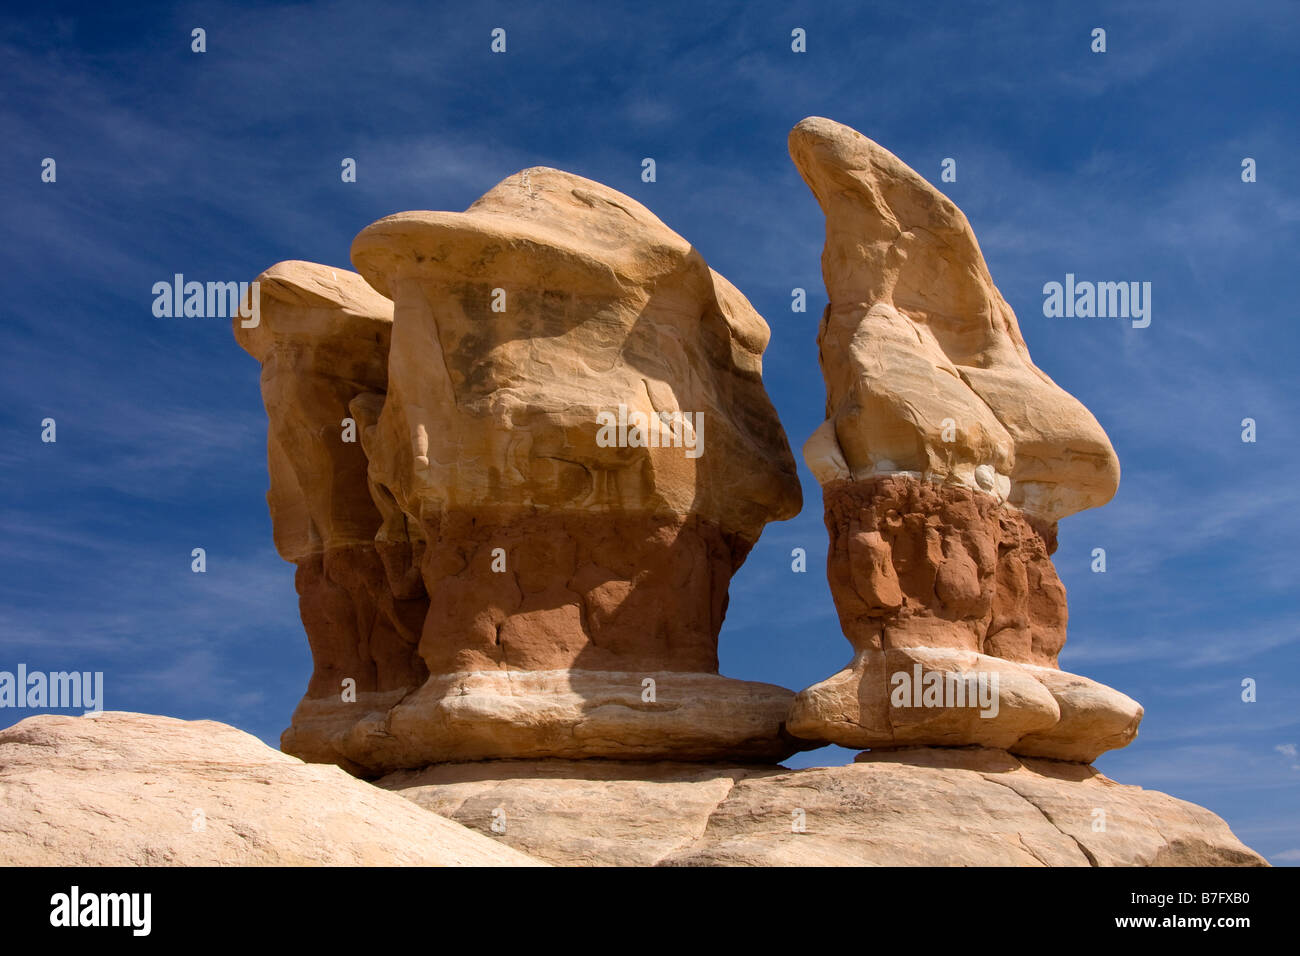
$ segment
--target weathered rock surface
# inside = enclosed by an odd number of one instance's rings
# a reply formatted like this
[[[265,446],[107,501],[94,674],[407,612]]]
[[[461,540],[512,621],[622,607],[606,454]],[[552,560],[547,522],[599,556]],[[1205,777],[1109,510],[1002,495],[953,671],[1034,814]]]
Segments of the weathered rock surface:
[[[429,673],[416,649],[429,604],[420,577],[387,573],[405,557],[375,538],[383,521],[369,489],[368,462],[359,438],[368,420],[372,425],[386,393],[388,355],[392,326],[392,305],[351,271],[291,260],[273,266],[258,277],[260,307],[257,324],[249,328],[237,317],[233,323],[237,342],[262,364],[261,390],[268,417],[269,506],[277,552],[298,567],[295,577],[304,628],[312,651],[313,671],[305,700],[339,699],[345,678],[354,681],[357,696],[403,695],[421,684]],[[293,728],[287,732],[286,750],[304,755],[312,748],[296,744]]]
[[[284,263],[263,274],[262,325],[251,333],[235,325],[242,345],[264,363],[263,390],[271,423],[272,514],[280,553],[297,564],[303,616],[316,659],[316,675],[282,742],[287,751],[366,775],[443,760],[523,756],[778,760],[801,746],[781,728],[793,694],[781,687],[719,678],[717,648],[730,582],[767,522],[796,515],[802,498],[792,455],[761,380],[761,357],[770,333],[760,314],[684,240],[634,200],[595,182],[538,167],[508,178],[462,213],[407,211],[363,229],[351,253],[370,290],[353,274],[303,263]],[[342,448],[338,421],[354,418],[360,443]],[[691,699],[655,692],[645,681],[690,688]]]
[[[1201,808],[1156,792],[1114,783],[1083,764],[1013,757],[1002,751],[967,747],[866,753],[852,766],[793,770],[759,765],[597,760],[513,760],[447,764],[390,774],[372,786],[334,767],[302,763],[225,724],[109,711],[96,717],[37,716],[0,732],[0,863],[7,865],[87,866],[116,865],[699,865],[1263,865],[1263,860],[1235,839],[1222,819]]]
[[[970,224],[958,208],[901,160],[857,131],[828,119],[811,116],[790,132],[790,155],[827,216],[827,231],[821,266],[830,301],[819,331],[820,356],[827,387],[827,421],[805,453],[820,482],[904,471],[978,488],[1047,521],[1108,502],[1118,486],[1119,464],[1107,437],[1091,413],[1032,363],[1013,311],[994,285]]]
[[[857,747],[981,745],[1031,755],[1086,762],[1135,738],[1142,714],[1140,705],[1116,690],[1058,669],[1068,619],[1065,590],[1051,562],[1058,518],[1109,501],[1117,487],[1120,467],[1107,437],[1091,414],[1032,363],[1013,312],[994,285],[970,225],[955,205],[892,154],[855,131],[825,118],[808,118],[790,132],[790,155],[827,216],[822,268],[829,298],[817,339],[827,390],[827,420],[804,445],[805,458],[822,485],[829,540],[828,575],[841,623],[855,653],[846,669],[797,695],[787,728],[799,737]],[[939,691],[932,697],[910,692],[922,683]],[[975,704],[970,698],[977,685],[992,692]]]
[[[438,865],[531,866],[540,862],[346,774],[337,767],[306,764],[222,723],[107,711],[95,717],[34,716],[0,732],[0,864],[14,866],[231,865]]]
[[[1126,745],[1135,737],[1143,711],[1135,700],[1096,682],[1060,671],[1056,659],[1065,641],[1067,614],[1065,590],[1049,557],[1055,546],[1055,528],[978,491],[897,474],[829,482],[823,490],[829,536],[828,573],[841,624],[856,652],[848,668],[797,695],[787,726],[794,735],[862,748],[919,745],[977,745],[1089,763],[1105,751]],[[936,696],[924,695],[927,680]]]
[[[1239,842],[1221,819],[1204,809],[1161,793],[1112,782],[1090,767],[1061,761],[1017,758],[998,750],[945,748],[866,753],[850,766],[798,770],[740,765],[641,764],[616,761],[502,761],[446,765],[385,776],[379,785],[540,859],[561,865],[1124,866],[1266,865],[1262,858]]]
[[[372,286],[395,303],[388,401],[378,424],[373,472],[408,514],[489,506],[670,517],[697,515],[751,544],[768,521],[796,515],[802,501],[793,458],[761,379],[761,357],[770,335],[767,325],[739,291],[707,266],[700,254],[637,201],[608,187],[558,170],[535,167],[505,179],[464,212],[404,212],[380,220],[360,232],[352,247],[353,263]],[[680,440],[660,447],[602,445],[596,416],[623,405],[630,416],[690,415]],[[703,434],[693,433],[702,412]]]
[[[632,673],[556,670],[498,669],[431,677],[418,691],[400,700],[362,700],[355,706],[366,709],[346,737],[331,738],[342,753],[364,754],[366,768],[401,768],[420,753],[437,753],[440,760],[479,760],[504,752],[529,757],[578,758],[612,752],[657,760],[665,753],[685,754],[685,759],[705,759],[703,755],[768,761],[775,750],[792,753],[809,745],[785,735],[781,727],[794,694],[776,685],[727,679],[714,674],[650,671]],[[304,701],[294,716],[298,734],[332,734],[338,714],[329,702],[318,710],[312,701]],[[654,682],[655,700],[648,700],[647,680]]]
[[[702,836],[710,817],[731,792],[736,780],[766,768],[754,766],[599,760],[510,761],[444,764],[420,770],[400,771],[377,780],[377,785],[539,859],[561,865],[655,865]]]

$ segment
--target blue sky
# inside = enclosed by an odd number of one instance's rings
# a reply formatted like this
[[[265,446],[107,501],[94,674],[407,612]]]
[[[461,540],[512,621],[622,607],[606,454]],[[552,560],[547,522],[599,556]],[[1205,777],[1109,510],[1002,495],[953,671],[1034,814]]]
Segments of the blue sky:
[[[289,567],[274,554],[266,505],[265,423],[255,363],[237,347],[223,319],[155,319],[150,287],[178,272],[202,280],[248,280],[274,262],[295,257],[345,267],[352,236],[373,220],[403,209],[462,209],[505,176],[531,165],[550,165],[601,181],[644,202],[750,298],[772,327],[764,379],[796,450],[822,419],[824,394],[816,353],[823,216],[785,153],[787,130],[805,115],[825,115],[863,131],[938,184],[941,159],[957,159],[958,181],[940,185],[968,216],[1038,365],[1091,408],[1117,447],[1124,478],[1112,504],[1064,520],[1056,562],[1070,594],[1071,623],[1061,666],[1124,690],[1147,707],[1139,740],[1097,762],[1106,775],[1207,805],[1276,864],[1300,864],[1300,671],[1296,366],[1300,236],[1300,14],[1293,3],[1005,4],[882,3],[586,4],[416,4],[360,13],[358,4],[50,6],[7,16],[0,33],[0,192],[6,283],[0,363],[0,668],[104,670],[106,707],[227,721],[275,743],[311,671]],[[770,526],[735,581],[720,645],[724,674],[801,688],[832,673],[849,659],[822,571],[826,546],[818,486],[800,462],[807,504],[798,519]],[[1153,323],[1042,317],[1042,285],[1065,276],[1152,282]],[[799,756],[793,765],[846,761],[851,754],[832,748]],[[791,288],[809,290],[808,313],[790,312]],[[191,548],[207,549],[208,573],[190,573]],[[794,546],[808,549],[809,573],[790,572]],[[358,160],[358,182],[340,182],[342,157]],[[1107,549],[1108,573],[1089,571],[1092,548]],[[489,52],[492,28],[507,29],[507,53]],[[1107,29],[1107,53],[1089,52],[1092,28]],[[58,443],[39,441],[44,417],[57,419]],[[208,53],[189,51],[193,27],[206,29]],[[807,54],[790,52],[792,28],[807,30]],[[40,182],[42,158],[57,160],[57,183]],[[1242,418],[1257,419],[1258,442],[1241,442]],[[1257,160],[1258,182],[1241,182],[1242,158]],[[657,160],[657,183],[639,180],[645,156]],[[1240,701],[1245,677],[1258,680],[1258,702]],[[5,725],[29,713],[0,710]]]

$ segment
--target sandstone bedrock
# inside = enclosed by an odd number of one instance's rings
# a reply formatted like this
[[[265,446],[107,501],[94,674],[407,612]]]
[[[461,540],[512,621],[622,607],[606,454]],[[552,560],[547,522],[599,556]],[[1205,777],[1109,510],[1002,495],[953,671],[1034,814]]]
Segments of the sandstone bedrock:
[[[791,770],[743,761],[491,760],[397,771],[370,785],[333,766],[305,763],[223,723],[104,711],[94,718],[39,714],[0,732],[0,864],[30,866],[300,866],[779,865],[784,866],[907,865],[1123,866],[1264,865],[1212,812],[1157,792],[1119,784],[1080,764],[1013,756],[990,748],[920,749],[865,755],[849,766]]]

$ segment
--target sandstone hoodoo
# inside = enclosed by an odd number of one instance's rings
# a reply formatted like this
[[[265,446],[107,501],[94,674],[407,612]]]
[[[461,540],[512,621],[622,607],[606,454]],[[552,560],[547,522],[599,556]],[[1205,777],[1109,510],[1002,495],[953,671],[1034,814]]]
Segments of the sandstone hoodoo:
[[[633,199],[601,185],[554,169],[534,168],[509,177],[462,213],[409,211],[376,222],[356,237],[351,256],[361,276],[323,266],[284,263],[265,273],[260,328],[235,330],[243,345],[264,363],[263,391],[270,420],[271,508],[279,552],[299,565],[298,584],[317,673],[282,742],[289,752],[368,774],[440,761],[508,757],[592,757],[776,760],[800,747],[782,729],[792,694],[781,687],[719,677],[716,650],[730,580],[769,521],[793,517],[802,504],[793,458],[760,376],[769,330],[755,309],[684,240]],[[352,419],[360,442],[347,444],[339,423]]]
[[[282,558],[297,565],[295,581],[314,666],[306,700],[339,699],[347,680],[359,699],[396,701],[429,674],[416,649],[428,604],[421,576],[403,572],[411,563],[409,543],[375,539],[383,521],[369,489],[368,462],[357,434],[376,419],[387,389],[387,365],[392,326],[392,303],[369,287],[355,272],[294,260],[275,265],[256,278],[261,306],[255,323],[233,322],[238,343],[262,364],[261,392],[268,415],[269,504],[276,548]],[[286,750],[303,755],[320,753],[310,745],[299,745],[293,727],[286,733]]]
[[[1143,709],[1124,694],[1057,667],[1067,623],[1066,593],[1051,561],[1059,518],[1109,501],[1118,486],[1119,464],[1105,433],[1087,409],[1033,364],[1011,308],[994,285],[970,225],[954,204],[888,151],[845,125],[809,117],[790,134],[790,154],[827,217],[822,270],[829,298],[817,338],[827,391],[827,419],[804,446],[805,460],[822,485],[829,540],[828,572],[834,602],[855,656],[843,671],[797,695],[788,728],[799,737],[857,748],[981,745],[1024,755],[1087,762],[1134,739]]]

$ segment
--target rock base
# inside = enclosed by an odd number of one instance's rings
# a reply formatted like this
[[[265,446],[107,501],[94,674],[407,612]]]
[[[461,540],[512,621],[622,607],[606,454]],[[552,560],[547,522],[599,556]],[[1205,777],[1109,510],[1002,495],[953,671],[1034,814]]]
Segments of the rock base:
[[[798,694],[787,724],[790,734],[858,749],[924,746],[985,746],[1021,754],[1087,763],[1134,740],[1143,712],[1139,703],[1108,686],[1059,670],[1056,659],[1066,637],[1066,595],[1050,557],[1055,548],[1055,524],[1040,522],[980,491],[893,473],[864,480],[831,481],[824,487],[825,517],[830,537],[828,575],[841,624],[856,653],[848,668]]]
[[[965,747],[864,754],[853,765],[797,770],[729,764],[706,767],[669,763],[499,761],[441,766],[389,775],[377,784],[537,858],[559,865],[1015,866],[1260,866],[1267,862],[1237,840],[1223,820],[1203,808],[1160,793],[1111,781],[1089,766],[1055,761],[1017,758],[1003,751]]]
[[[794,770],[734,761],[703,763],[602,760],[513,760],[447,764],[389,774],[372,786],[333,767],[304,764],[225,724],[110,711],[96,717],[36,716],[0,732],[0,864],[48,866],[195,865],[584,865],[800,865],[1213,866],[1266,865],[1212,812],[1157,792],[1121,785],[1080,764],[1023,758],[988,749],[922,749],[865,754],[854,765]]]
[[[1021,755],[1089,763],[1106,751],[1126,746],[1136,737],[1143,710],[1136,701],[1100,683],[1057,669],[1025,664],[968,651],[939,648],[908,647],[861,652],[846,669],[796,694],[787,722],[787,731],[802,740],[831,742],[853,749],[885,749],[922,746],[945,747],[978,746],[1002,749]]]
[[[728,679],[717,675],[717,638],[726,612],[728,583],[752,544],[695,515],[599,514],[525,508],[437,510],[424,518],[424,536],[408,549],[364,546],[327,552],[323,561],[301,563],[298,577],[303,617],[312,646],[315,670],[311,684],[280,743],[285,751],[313,762],[335,763],[362,777],[444,761],[540,757],[703,760],[739,759],[774,763],[807,746],[782,730],[794,692],[776,686]],[[410,569],[419,565],[424,581],[412,583]]]
[[[784,723],[794,693],[774,685],[729,679],[714,674],[681,672],[502,671],[467,672],[434,676],[411,695],[361,695],[356,703],[304,699],[281,741],[283,749],[307,760],[338,763],[356,775],[370,777],[394,770],[444,762],[503,758],[602,758],[700,761],[741,760],[772,764],[810,746],[785,734]]]
[[[534,866],[535,860],[345,774],[337,767],[310,765],[272,749],[249,734],[220,723],[123,712],[105,712],[93,717],[46,715],[30,717],[0,732],[0,866],[447,866]]]

